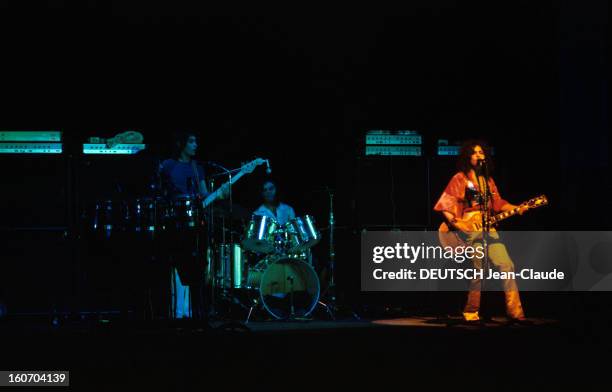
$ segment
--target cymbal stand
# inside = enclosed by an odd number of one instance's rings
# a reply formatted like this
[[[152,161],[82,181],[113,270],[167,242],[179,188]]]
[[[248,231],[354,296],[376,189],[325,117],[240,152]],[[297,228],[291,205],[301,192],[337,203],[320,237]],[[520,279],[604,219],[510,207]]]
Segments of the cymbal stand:
[[[335,260],[335,227],[334,202],[334,194],[332,190],[328,188],[326,188],[329,198],[329,276],[329,282],[325,294],[328,300],[327,303],[322,300],[318,300],[318,305],[322,306],[328,314],[332,320],[336,320],[336,315],[340,309],[337,304],[337,297],[335,277],[335,269],[336,265]],[[352,310],[351,314],[354,319],[360,319],[360,317]]]

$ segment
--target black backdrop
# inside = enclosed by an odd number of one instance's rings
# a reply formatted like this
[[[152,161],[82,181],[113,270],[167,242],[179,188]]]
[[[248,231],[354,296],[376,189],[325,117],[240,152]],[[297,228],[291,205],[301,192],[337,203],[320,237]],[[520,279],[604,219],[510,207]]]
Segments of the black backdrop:
[[[507,228],[607,228],[610,209],[602,213],[600,205],[609,205],[607,94],[609,52],[605,1],[582,6],[572,2],[518,2],[498,6],[487,2],[417,1],[398,9],[368,6],[279,9],[219,9],[193,2],[180,5],[136,5],[126,2],[84,2],[77,6],[53,0],[47,6],[3,5],[0,19],[6,43],[2,66],[2,129],[61,129],[71,150],[88,136],[111,136],[128,128],[143,132],[153,154],[163,156],[172,130],[189,129],[200,134],[200,159],[217,161],[231,167],[258,155],[269,158],[285,199],[302,214],[311,213],[323,227],[327,218],[325,188],[334,188],[339,226],[339,261],[348,288],[355,289],[356,256],[348,245],[363,226],[435,227],[438,221],[429,211],[453,171],[452,160],[433,156],[437,138],[459,140],[468,137],[483,137],[496,147],[497,178],[502,194],[515,203],[540,193],[548,194],[553,205],[531,217],[509,223]],[[72,167],[66,154],[61,157],[1,157],[3,227],[60,227],[68,224],[70,187],[77,175],[76,194],[81,198],[95,197],[117,182],[138,184],[149,175],[146,160],[110,157],[85,158],[76,153]],[[415,129],[425,135],[425,158],[362,159],[361,144],[366,129]],[[257,190],[263,177],[261,169],[235,187],[236,201],[250,208],[256,206]],[[18,274],[33,270],[41,258],[33,256]],[[591,203],[593,188],[603,201]],[[63,256],[49,254],[58,266]]]

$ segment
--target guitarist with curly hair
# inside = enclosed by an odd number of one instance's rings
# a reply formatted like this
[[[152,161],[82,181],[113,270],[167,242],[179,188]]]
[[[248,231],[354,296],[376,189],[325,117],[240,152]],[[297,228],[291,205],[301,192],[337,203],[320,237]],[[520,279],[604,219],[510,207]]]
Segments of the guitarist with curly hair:
[[[474,140],[470,140],[462,146],[458,159],[458,171],[451,179],[435,206],[434,210],[440,212],[444,215],[445,221],[440,227],[439,234],[443,246],[459,246],[465,243],[465,238],[473,238],[469,242],[474,246],[482,245],[482,236],[473,235],[482,229],[482,212],[489,216],[494,213],[511,214],[521,214],[530,207],[524,204],[518,206],[510,203],[502,198],[492,177],[486,181],[482,164],[486,159],[488,170],[492,170],[492,165],[490,151],[486,143]],[[502,272],[514,272],[514,265],[504,244],[499,241],[499,234],[491,232],[488,238],[488,254],[491,264]],[[514,279],[507,279],[502,282],[505,295],[506,312],[511,322],[526,323],[518,289]],[[463,313],[464,320],[468,322],[478,322],[480,318],[479,313],[482,283],[479,278],[470,282],[468,297]],[[473,258],[474,269],[482,269],[483,259]],[[485,202],[487,206],[482,208]],[[484,190],[488,191],[485,196]]]

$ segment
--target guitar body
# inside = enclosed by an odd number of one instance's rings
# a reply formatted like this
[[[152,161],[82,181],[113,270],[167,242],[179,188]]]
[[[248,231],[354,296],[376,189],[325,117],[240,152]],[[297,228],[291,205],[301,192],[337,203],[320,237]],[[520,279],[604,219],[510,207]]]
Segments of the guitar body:
[[[464,232],[457,230],[452,230],[446,222],[441,224],[438,230],[439,241],[442,247],[463,247],[474,240],[482,237],[483,223],[481,211],[476,210],[464,213],[461,219],[469,228],[469,232]],[[489,218],[489,232],[492,233],[496,232],[494,225],[501,221],[517,214],[519,210],[518,208],[497,214]],[[531,209],[537,208],[548,204],[548,200],[544,194],[521,204],[521,206]]]
[[[483,225],[482,214],[480,210],[476,210],[474,211],[470,211],[463,214],[462,220],[467,223],[471,230],[471,232],[482,232],[482,223]],[[495,228],[489,228],[493,231]]]
[[[482,238],[482,221],[480,220],[480,223],[476,222],[473,223],[473,229],[469,234],[458,230],[452,230],[447,223],[442,223],[438,230],[439,241],[442,247],[464,247],[469,245],[469,243],[477,239]],[[493,227],[489,227],[489,233],[495,233],[496,229]],[[475,221],[482,218],[479,211],[478,216],[473,218]]]
[[[469,245],[473,241],[477,239],[482,238],[482,229],[474,231],[470,233],[466,233],[458,230],[451,230],[447,223],[442,223],[438,230],[439,241],[442,247],[464,247]],[[496,232],[494,228],[490,228],[490,233]]]

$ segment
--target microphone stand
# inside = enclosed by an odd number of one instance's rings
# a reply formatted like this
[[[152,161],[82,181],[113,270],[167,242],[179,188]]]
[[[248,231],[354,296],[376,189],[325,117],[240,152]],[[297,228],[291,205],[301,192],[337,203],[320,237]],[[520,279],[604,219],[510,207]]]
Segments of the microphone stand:
[[[226,252],[221,252],[224,256],[230,258],[229,263],[230,268],[229,271],[230,276],[233,276],[232,266],[234,247],[233,225],[232,221],[233,215],[233,201],[232,188],[230,185],[228,190],[229,208],[229,217],[228,227],[226,228],[225,219],[222,220],[222,242],[221,246],[225,246],[229,245],[229,250]],[[233,174],[238,172],[243,169],[241,168],[231,170],[215,162],[209,161],[208,164],[221,170],[223,172],[212,176],[213,178],[215,177],[228,176],[228,181],[231,184]],[[217,281],[218,265],[217,268],[211,268],[212,277],[211,282],[214,282],[211,292],[211,313],[216,316],[216,297],[215,292],[217,285]],[[226,242],[225,236],[226,229],[229,231],[229,244],[224,243]],[[213,221],[214,217],[212,204],[211,203],[210,221]],[[230,283],[230,296],[233,300],[233,288]],[[211,243],[212,235],[209,229],[209,244]],[[224,275],[221,279],[225,279]],[[215,260],[214,255],[212,260]]]
[[[234,271],[232,271],[233,265],[232,253],[234,250],[232,222],[233,216],[233,204],[232,187],[230,184],[228,191],[228,197],[230,205],[230,217],[229,221],[230,239],[230,250],[229,254],[230,260],[230,276],[233,276]],[[229,183],[231,184],[233,174],[240,172],[243,168],[242,166],[236,169],[230,170],[215,162],[210,161],[207,163],[214,167],[221,169],[222,173],[213,175],[212,178],[220,177],[227,175]],[[254,306],[249,309],[249,314],[245,323],[244,324],[240,324],[233,322],[226,322],[220,326],[216,329],[234,330],[238,329],[243,330],[249,330],[246,326],[248,323],[252,313]],[[223,220],[222,228],[223,236],[223,240],[225,243],[225,220]],[[233,291],[232,285],[230,283],[231,293],[231,300],[236,301]],[[213,275],[213,283],[217,271],[211,267],[211,272]],[[213,296],[212,300],[213,302],[211,307],[214,307],[214,295],[215,287],[213,287],[211,291]],[[212,204],[211,207],[211,223],[214,216],[212,210]],[[214,256],[210,259],[215,260]],[[213,312],[215,316],[217,315]]]
[[[149,233],[148,227],[145,232],[150,235],[150,241],[151,249],[148,256],[149,269],[156,271],[157,265],[162,257],[160,252],[159,235],[158,231],[164,222],[159,220],[160,206],[160,202],[164,196],[163,191],[162,168],[162,161],[159,157],[154,159],[155,169],[154,174],[149,185],[149,191],[153,198],[153,230]],[[147,311],[151,321],[156,319],[158,309],[154,308],[159,304],[154,304],[153,298],[153,280],[150,276],[146,285],[144,318],[147,319]]]
[[[213,250],[211,259],[212,267],[210,270],[211,277],[210,281],[212,286],[210,292],[211,297],[210,300],[210,308],[206,312],[210,314],[212,317],[216,317],[216,290],[219,285],[218,279],[219,281],[218,271],[219,267],[218,262],[225,263],[225,260],[216,260],[219,256],[223,255],[224,258],[228,255],[219,247],[219,255],[216,255],[214,249]],[[208,232],[208,245],[212,247],[214,234],[212,230],[212,223],[214,220],[214,204],[211,204],[210,211],[210,218],[209,220],[210,224]],[[231,174],[228,169],[221,165],[210,161],[209,164],[217,168],[221,169],[223,173],[213,176],[214,177],[229,175],[231,181]],[[222,236],[220,247],[225,246],[225,234],[226,230],[225,225],[225,219],[223,219],[221,224]],[[230,199],[230,214],[231,212],[231,197]],[[216,190],[211,189],[211,193]],[[231,240],[231,232],[230,234],[230,242]]]
[[[477,178],[478,182],[479,182],[478,178],[481,173],[484,178],[484,182],[482,192],[482,202],[480,206],[482,221],[482,235],[484,254],[482,264],[482,268],[484,276],[481,280],[481,284],[480,288],[481,294],[481,304],[480,309],[485,309],[482,305],[483,292],[485,288],[486,277],[490,266],[488,243],[489,229],[490,231],[489,222],[489,217],[490,213],[489,208],[489,179],[488,166],[486,162],[480,162],[479,168],[480,168]]]

